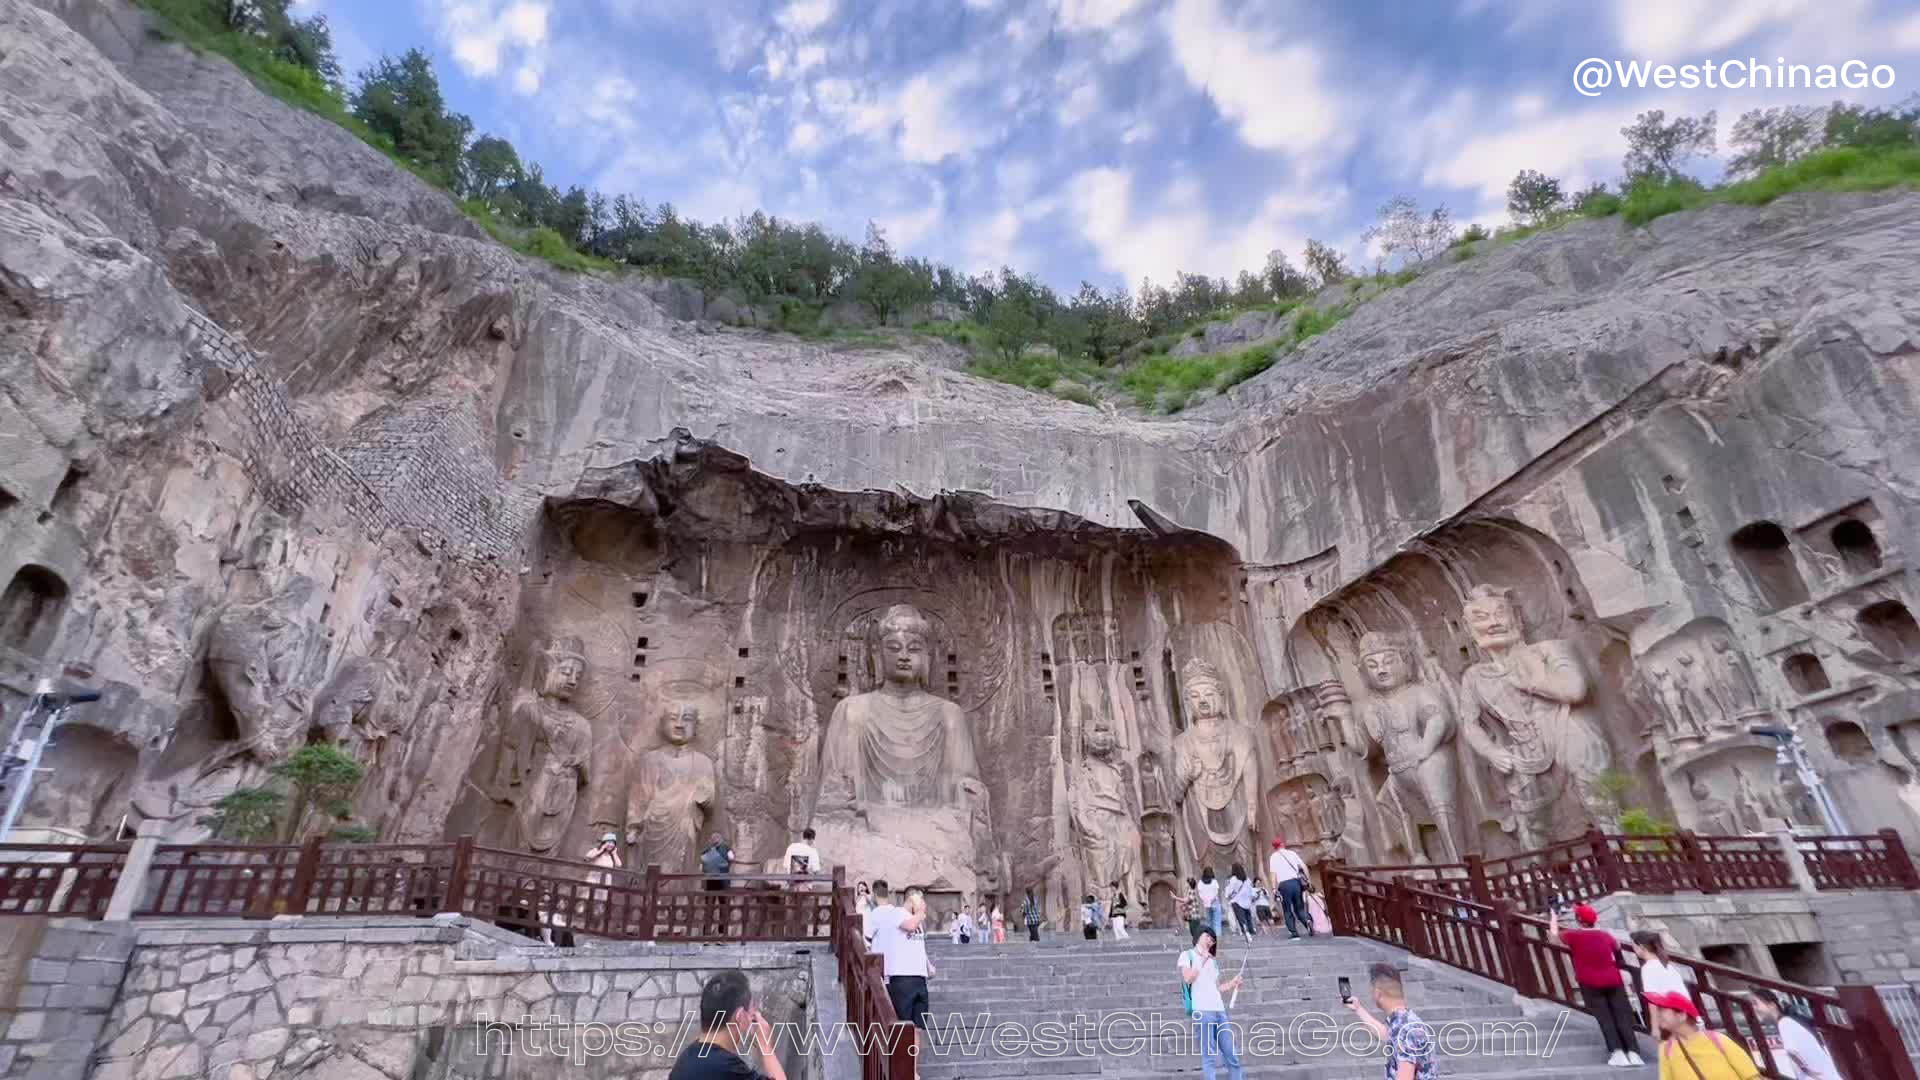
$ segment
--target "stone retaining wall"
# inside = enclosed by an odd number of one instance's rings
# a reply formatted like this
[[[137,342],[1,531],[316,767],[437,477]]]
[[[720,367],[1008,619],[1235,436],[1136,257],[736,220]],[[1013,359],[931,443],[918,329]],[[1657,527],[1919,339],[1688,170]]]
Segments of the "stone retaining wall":
[[[86,1075],[87,1065],[111,1013],[136,938],[132,927],[124,923],[94,923],[80,920],[19,916],[1,920],[0,933],[0,1080],[73,1080]]]

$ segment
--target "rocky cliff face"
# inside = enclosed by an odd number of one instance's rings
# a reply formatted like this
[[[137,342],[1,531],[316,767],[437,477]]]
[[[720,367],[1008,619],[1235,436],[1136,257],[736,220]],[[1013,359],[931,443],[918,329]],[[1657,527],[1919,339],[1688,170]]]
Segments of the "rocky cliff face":
[[[1648,229],[1581,223],[1436,270],[1379,297],[1263,375],[1177,421],[1133,419],[970,378],[901,350],[840,353],[763,333],[696,323],[672,286],[562,274],[491,245],[438,194],[343,132],[259,94],[225,64],[153,38],[133,10],[101,0],[0,1],[0,570],[8,686],[66,670],[111,692],[63,736],[30,822],[77,835],[110,833],[126,814],[190,836],[208,807],[306,739],[339,741],[370,766],[354,813],[393,840],[475,831],[496,842],[570,854],[603,828],[626,834],[639,860],[718,830],[745,864],[775,861],[800,825],[832,822],[841,840],[825,857],[865,873],[904,857],[944,899],[1038,884],[1056,901],[1122,876],[1164,908],[1174,875],[1257,855],[1276,831],[1324,854],[1388,861],[1509,850],[1642,805],[1712,831],[1820,816],[1809,793],[1780,785],[1762,724],[1796,725],[1856,827],[1917,827],[1920,637],[1907,553],[1915,549],[1920,196],[1810,196],[1663,218]],[[959,748],[975,760],[933,782],[888,747]],[[954,822],[890,847],[873,820],[900,809]],[[898,604],[920,612],[917,633],[884,632]],[[893,680],[891,637],[919,656]]]

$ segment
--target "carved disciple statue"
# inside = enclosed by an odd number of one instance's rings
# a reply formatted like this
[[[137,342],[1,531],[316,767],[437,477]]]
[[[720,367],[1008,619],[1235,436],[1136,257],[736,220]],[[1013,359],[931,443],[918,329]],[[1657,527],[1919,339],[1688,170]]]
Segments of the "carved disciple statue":
[[[1737,831],[1735,819],[1726,802],[1715,795],[1711,788],[1697,777],[1689,775],[1689,793],[1693,800],[1698,818],[1697,830],[1706,835],[1735,835]]]
[[[1388,634],[1368,633],[1360,641],[1361,666],[1367,682],[1376,693],[1360,714],[1368,737],[1381,745],[1389,772],[1376,797],[1381,804],[1395,808],[1400,818],[1407,852],[1416,858],[1422,854],[1418,826],[1430,818],[1438,827],[1444,861],[1455,862],[1460,858],[1456,826],[1457,770],[1453,752],[1454,719],[1448,699],[1429,685],[1413,681],[1412,655],[1404,643]]]
[[[1083,756],[1076,766],[1070,792],[1073,824],[1084,856],[1084,865],[1092,891],[1101,891],[1108,882],[1118,882],[1125,896],[1142,894],[1140,817],[1129,773],[1124,763],[1115,760],[1116,740],[1105,718],[1095,718],[1083,737]]]
[[[928,691],[932,624],[911,605],[896,605],[886,610],[875,628],[875,654],[884,683],[877,689],[848,697],[836,705],[825,736],[815,822],[821,848],[839,851],[854,876],[879,876],[908,881],[932,881],[941,876],[963,893],[974,891],[976,840],[991,835],[987,793],[977,766],[972,735],[961,707]]]
[[[1213,865],[1218,870],[1237,860],[1252,866],[1260,849],[1254,834],[1259,824],[1253,817],[1260,790],[1256,752],[1252,733],[1226,715],[1226,699],[1217,669],[1197,656],[1186,663],[1181,674],[1191,726],[1175,738],[1175,800],[1179,804],[1195,866]]]
[[[585,659],[579,638],[564,637],[553,639],[536,659],[535,688],[518,693],[511,716],[516,730],[527,749],[514,780],[520,787],[515,814],[516,842],[531,852],[546,854],[561,845],[587,778],[586,764],[591,748],[591,732],[587,721],[569,704],[584,672]]]
[[[665,745],[643,753],[633,775],[627,816],[629,844],[636,846],[632,866],[658,865],[667,873],[690,873],[697,869],[697,858],[716,795],[716,771],[712,759],[692,746],[701,720],[697,704],[671,702],[663,712],[659,727]]]
[[[1507,590],[1481,584],[1468,591],[1464,614],[1484,660],[1469,667],[1463,675],[1460,698],[1464,733],[1470,745],[1502,776],[1523,849],[1543,847],[1554,840],[1556,809],[1570,787],[1588,820],[1600,802],[1593,784],[1609,766],[1610,753],[1591,715],[1589,679],[1569,642],[1554,640],[1535,643],[1525,642],[1516,604]]]

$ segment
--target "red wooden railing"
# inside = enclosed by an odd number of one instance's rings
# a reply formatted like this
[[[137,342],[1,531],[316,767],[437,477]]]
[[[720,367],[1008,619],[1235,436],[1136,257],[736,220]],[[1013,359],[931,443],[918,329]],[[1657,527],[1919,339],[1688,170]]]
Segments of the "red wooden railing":
[[[861,1051],[861,1080],[913,1080],[918,1049],[916,1028],[898,1017],[886,988],[881,957],[866,950],[861,919],[850,889],[837,888],[831,928],[833,950],[836,955],[839,979],[846,995],[848,1022]]]
[[[1409,873],[1391,880],[1332,866],[1321,871],[1329,915],[1336,933],[1370,937],[1510,986],[1520,993],[1583,1009],[1567,946],[1549,936],[1549,923],[1518,911],[1507,898],[1484,904],[1417,884]],[[1741,1039],[1769,1079],[1784,1080],[1792,1075],[1756,1035],[1762,1026],[1745,994],[1761,986],[1802,1002],[1814,1017],[1812,1023],[1847,1080],[1920,1080],[1876,988],[1844,985],[1827,991],[1769,979],[1693,957],[1674,956],[1672,961],[1692,976],[1691,991],[1708,1024]],[[1615,959],[1638,1000],[1639,970],[1622,947]],[[1744,865],[1745,853],[1735,847],[1726,854],[1734,865]]]
[[[104,914],[117,885],[128,847],[122,844],[72,845],[42,844],[9,844],[0,846],[0,915],[44,914],[98,919]]]
[[[1542,911],[1556,900],[1571,902],[1592,899],[1622,891],[1651,894],[1697,891],[1708,893],[1794,889],[1792,866],[1774,836],[1701,836],[1686,832],[1662,836],[1612,835],[1593,830],[1578,838],[1534,851],[1492,859],[1468,856],[1460,863],[1340,867],[1348,872],[1381,880],[1404,879],[1420,888],[1489,905],[1498,900],[1510,901],[1522,910]],[[1897,832],[1884,830],[1873,836],[1803,837],[1796,840],[1817,888],[1917,889],[1920,878]]]

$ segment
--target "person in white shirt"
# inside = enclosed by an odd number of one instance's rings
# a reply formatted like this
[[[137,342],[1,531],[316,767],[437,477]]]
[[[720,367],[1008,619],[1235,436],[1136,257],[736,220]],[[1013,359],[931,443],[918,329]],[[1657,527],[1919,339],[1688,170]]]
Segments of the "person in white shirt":
[[[1181,952],[1177,963],[1182,979],[1190,989],[1193,1015],[1203,1054],[1203,1075],[1206,1080],[1214,1080],[1217,1061],[1225,1061],[1231,1080],[1244,1080],[1244,1070],[1234,1043],[1234,1032],[1229,1022],[1224,994],[1233,992],[1241,985],[1242,977],[1237,975],[1221,981],[1217,955],[1217,938],[1212,930],[1203,928],[1192,949]]]
[[[1755,988],[1749,995],[1760,1019],[1765,1023],[1776,1025],[1777,1040],[1770,1040],[1775,1065],[1796,1080],[1839,1080],[1841,1074],[1831,1056],[1817,1036],[1803,1019],[1786,1011],[1783,1001],[1775,992],[1766,988]]]
[[[1244,867],[1236,862],[1232,866],[1227,888],[1227,899],[1233,910],[1237,931],[1249,942],[1255,934],[1253,919],[1254,896],[1251,882]]]
[[[1680,969],[1670,961],[1664,940],[1657,930],[1637,930],[1630,935],[1633,950],[1640,963],[1640,981],[1643,994],[1675,993],[1691,998],[1691,990]],[[1649,1030],[1658,1031],[1658,1027],[1653,1026],[1651,1013],[1653,1006],[1649,1005]]]
[[[952,942],[957,945],[970,943],[973,932],[973,921],[971,915],[963,908],[955,917],[950,928]]]
[[[1308,881],[1308,869],[1301,856],[1287,848],[1284,838],[1277,835],[1273,841],[1273,850],[1269,857],[1269,869],[1274,880],[1282,915],[1292,940],[1300,940],[1300,934],[1296,924],[1304,925],[1307,935],[1312,936],[1314,932],[1312,919],[1304,900],[1305,889]]]
[[[909,890],[905,908],[892,904],[890,886],[883,880],[875,880],[871,888],[876,904],[867,923],[873,948],[881,953],[889,995],[899,1019],[909,1021],[924,1031],[929,1010],[928,981],[934,970],[925,948],[926,912],[924,898],[919,890]]]
[[[803,830],[801,839],[790,844],[785,853],[787,872],[793,874],[819,874],[822,870],[820,855],[813,843],[816,836],[815,830],[809,827]]]
[[[1214,877],[1212,867],[1204,867],[1195,892],[1196,901],[1208,928],[1213,932],[1216,942],[1223,928],[1223,913],[1220,901],[1220,884]]]

